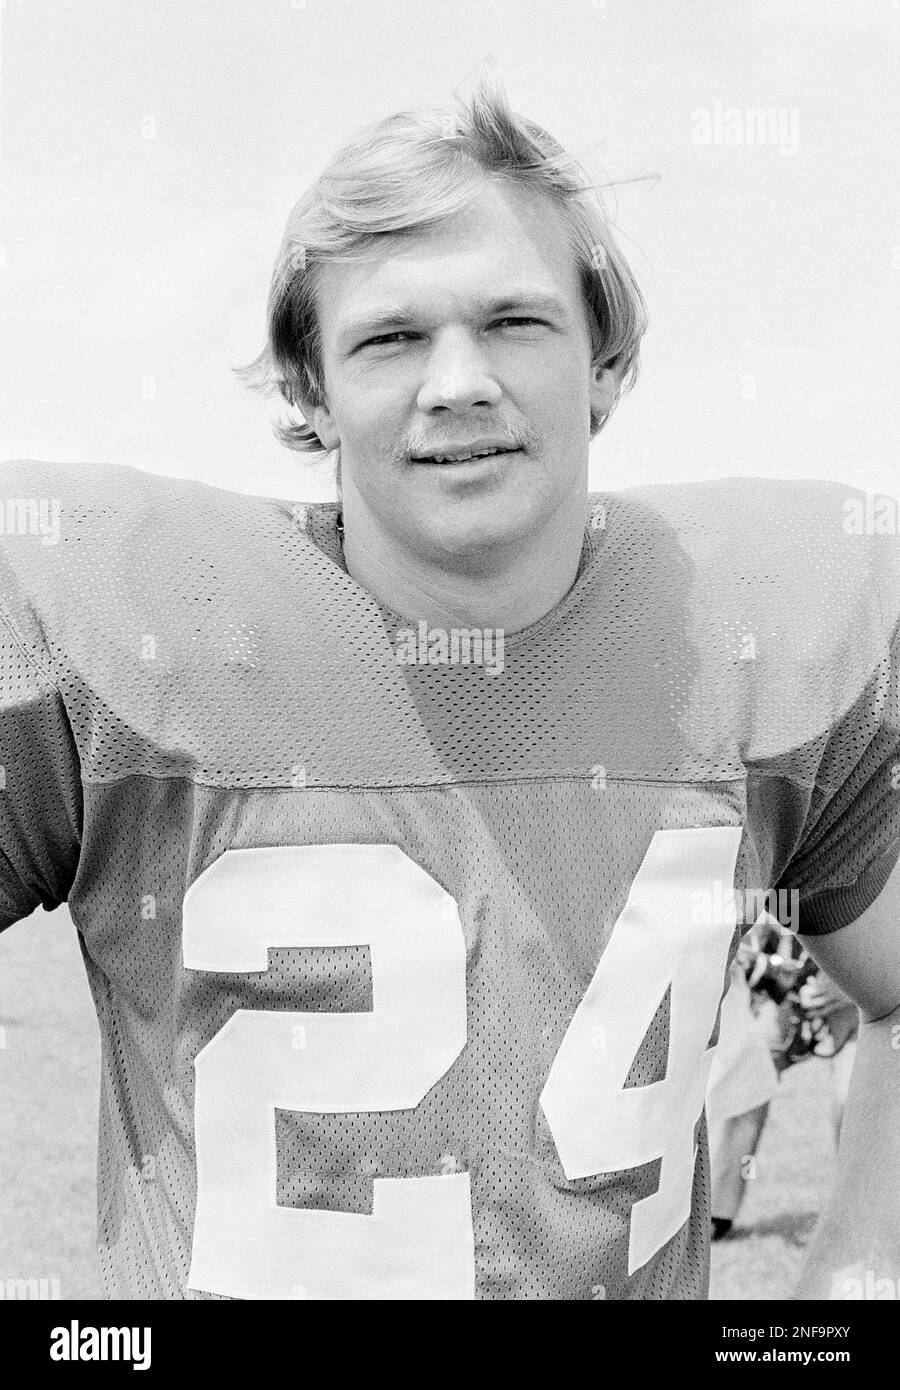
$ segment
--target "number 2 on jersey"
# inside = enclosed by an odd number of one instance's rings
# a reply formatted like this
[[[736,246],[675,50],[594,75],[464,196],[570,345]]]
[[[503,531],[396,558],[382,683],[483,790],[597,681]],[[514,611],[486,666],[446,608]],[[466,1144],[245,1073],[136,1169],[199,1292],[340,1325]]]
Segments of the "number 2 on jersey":
[[[466,951],[455,899],[394,845],[333,844],[228,850],[193,882],[184,899],[184,965],[191,970],[237,973],[266,971],[268,948],[369,945],[373,1010],[339,1014],[237,1009],[195,1060],[195,1130],[198,1186],[189,1287],[239,1298],[471,1299],[476,1284],[469,1173],[373,1180],[372,1215],[277,1205],[275,1109],[336,1113],[413,1109],[452,1066],[466,1042]],[[540,1100],[567,1178],[598,1175],[661,1159],[659,1188],[632,1208],[628,1273],[642,1266],[674,1235],[689,1215],[694,1165],[693,1129],[701,1111],[712,1052],[708,1045],[722,993],[735,912],[712,925],[696,912],[695,893],[732,881],[741,831],[729,826],[656,831],[594,974],[552,1064]],[[629,1069],[666,990],[670,990],[670,1040],[665,1078],[648,1086],[625,1087]]]

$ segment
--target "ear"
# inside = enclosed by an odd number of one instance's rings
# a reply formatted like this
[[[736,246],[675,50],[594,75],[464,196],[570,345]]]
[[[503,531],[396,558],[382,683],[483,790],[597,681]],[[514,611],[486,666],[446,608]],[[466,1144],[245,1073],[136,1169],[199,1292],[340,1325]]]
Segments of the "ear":
[[[298,404],[308,424],[314,429],[324,448],[330,451],[336,449],[340,446],[340,435],[331,412],[326,404],[314,405],[306,400],[299,400]]]
[[[604,417],[612,411],[616,403],[622,378],[622,371],[614,366],[602,366],[595,363],[591,369],[591,379],[589,393],[591,412],[597,417]]]

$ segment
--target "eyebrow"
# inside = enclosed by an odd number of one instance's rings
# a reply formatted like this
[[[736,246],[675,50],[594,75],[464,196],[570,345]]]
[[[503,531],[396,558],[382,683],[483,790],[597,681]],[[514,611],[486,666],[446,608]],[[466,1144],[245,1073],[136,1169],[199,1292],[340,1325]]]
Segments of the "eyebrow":
[[[478,298],[472,302],[472,310],[480,317],[490,317],[506,313],[522,311],[562,318],[566,318],[566,309],[562,302],[554,295],[524,289],[493,298]],[[355,340],[406,327],[416,321],[417,315],[399,306],[375,314],[349,320],[341,328],[338,335],[341,345],[346,346]]]

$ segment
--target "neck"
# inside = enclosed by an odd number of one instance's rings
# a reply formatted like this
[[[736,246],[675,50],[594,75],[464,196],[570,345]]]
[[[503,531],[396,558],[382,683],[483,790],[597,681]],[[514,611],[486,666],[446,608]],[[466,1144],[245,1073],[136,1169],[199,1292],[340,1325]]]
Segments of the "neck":
[[[586,500],[553,519],[538,535],[517,540],[506,547],[496,546],[482,555],[465,557],[464,568],[451,557],[421,555],[404,547],[396,537],[382,536],[370,517],[344,513],[344,556],[349,575],[384,606],[411,622],[425,621],[429,627],[463,627],[500,629],[510,635],[540,620],[566,596],[576,579],[584,539]]]

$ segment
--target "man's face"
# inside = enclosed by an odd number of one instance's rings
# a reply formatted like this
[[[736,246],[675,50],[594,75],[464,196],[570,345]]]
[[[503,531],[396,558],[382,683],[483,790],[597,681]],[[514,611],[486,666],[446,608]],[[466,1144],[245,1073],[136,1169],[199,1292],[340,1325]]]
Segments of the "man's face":
[[[345,510],[367,513],[368,529],[412,552],[459,563],[540,533],[563,506],[576,515],[586,495],[591,409],[608,410],[614,395],[613,373],[591,367],[589,330],[576,265],[561,216],[550,200],[510,186],[485,183],[474,205],[436,229],[390,239],[372,260],[325,265],[318,294],[327,406],[312,412],[312,421],[326,448],[340,447]],[[441,456],[465,454],[473,447],[502,449],[488,458],[441,462]]]

